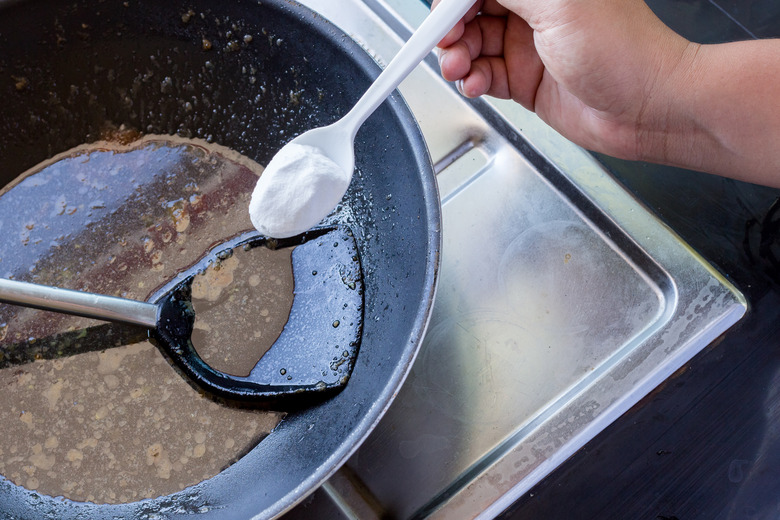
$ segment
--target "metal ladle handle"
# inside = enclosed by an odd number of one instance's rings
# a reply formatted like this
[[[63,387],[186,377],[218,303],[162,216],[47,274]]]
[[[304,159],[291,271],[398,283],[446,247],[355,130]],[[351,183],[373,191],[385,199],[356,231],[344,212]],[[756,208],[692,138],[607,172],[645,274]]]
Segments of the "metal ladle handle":
[[[85,292],[46,286],[37,284],[6,279],[0,279],[0,301],[8,303],[85,317],[144,326],[153,330],[157,327],[158,311],[157,305],[139,301]]]

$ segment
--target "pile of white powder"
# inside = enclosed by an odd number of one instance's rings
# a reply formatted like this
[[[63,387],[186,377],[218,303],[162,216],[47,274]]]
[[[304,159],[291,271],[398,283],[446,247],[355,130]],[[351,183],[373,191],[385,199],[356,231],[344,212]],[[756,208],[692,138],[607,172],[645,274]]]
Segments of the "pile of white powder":
[[[333,161],[324,155],[320,149],[312,146],[289,143],[275,155],[261,175],[253,192],[249,207],[250,218],[254,226],[264,235],[275,238],[285,238],[305,232],[318,224],[334,207],[334,200],[339,201],[347,189],[351,178],[351,172],[345,172]]]

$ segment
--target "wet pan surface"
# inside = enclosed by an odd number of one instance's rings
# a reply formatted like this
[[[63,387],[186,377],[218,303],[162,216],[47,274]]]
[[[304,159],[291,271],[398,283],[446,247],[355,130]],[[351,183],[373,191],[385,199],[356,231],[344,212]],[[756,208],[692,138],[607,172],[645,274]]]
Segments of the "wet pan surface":
[[[0,161],[6,185],[34,165],[80,144],[95,142],[120,129],[141,134],[160,134],[203,139],[231,149],[263,165],[283,143],[304,130],[331,122],[347,112],[379,70],[366,53],[343,34],[311,12],[287,1],[170,4],[132,0],[100,2],[0,2],[0,89],[5,101],[0,107]],[[351,188],[332,221],[347,223],[355,232],[364,273],[365,319],[361,348],[348,386],[334,398],[309,409],[289,412],[272,433],[224,471],[179,493],[122,504],[96,505],[43,496],[5,480],[0,481],[0,510],[17,518],[141,518],[158,514],[173,518],[199,513],[199,518],[275,517],[311,491],[344,461],[376,423],[401,384],[419,345],[432,302],[439,244],[438,199],[429,160],[414,120],[400,99],[392,98],[362,128],[356,144],[357,172]],[[0,265],[3,276],[25,277],[31,267],[52,253],[46,244],[39,249],[21,245],[10,268],[5,257]],[[15,222],[12,215],[2,215],[3,228],[23,228],[27,223]],[[80,289],[78,272],[71,281]],[[72,247],[66,239],[58,248]]]
[[[219,405],[204,398],[167,363],[162,353],[148,342],[146,330],[12,305],[0,305],[3,333],[0,342],[0,370],[2,433],[0,437],[0,473],[16,483],[49,495],[102,503],[126,502],[176,492],[211,477],[251,448],[277,424],[282,414]],[[257,177],[253,170],[228,158],[230,151],[202,143],[193,144],[153,137],[127,146],[100,143],[60,155],[41,171],[32,171],[0,195],[4,239],[0,243],[0,263],[6,276],[35,283],[148,300],[161,279],[178,280],[177,274],[199,259],[218,233],[236,234],[247,227],[242,201]],[[205,311],[200,317],[201,329],[211,328],[211,339],[231,346],[221,356],[240,356],[242,339],[233,329],[266,333],[251,344],[255,347],[269,346],[284,325],[265,320],[264,309],[292,304],[292,288],[281,283],[292,278],[290,250],[254,250],[237,253],[226,260],[234,269],[214,263],[204,270],[203,277],[219,273],[223,279],[253,262],[252,274],[265,279],[268,291],[252,291],[260,300],[247,306],[224,301],[236,326],[221,323]],[[217,299],[238,284],[209,283],[210,297]],[[279,260],[274,264],[266,259],[272,255]]]

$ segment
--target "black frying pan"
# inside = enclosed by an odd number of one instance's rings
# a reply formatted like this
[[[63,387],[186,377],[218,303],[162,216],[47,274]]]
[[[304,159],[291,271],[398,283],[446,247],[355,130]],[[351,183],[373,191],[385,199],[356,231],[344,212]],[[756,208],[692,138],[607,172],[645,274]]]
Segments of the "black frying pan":
[[[44,159],[80,144],[97,140],[107,122],[148,133],[197,137],[225,145],[263,164],[295,134],[332,122],[347,112],[378,73],[378,67],[358,45],[314,13],[286,0],[212,2],[94,1],[61,2],[0,0],[0,161],[4,184]],[[416,123],[399,97],[393,95],[362,127],[356,143],[357,173],[344,201],[364,269],[365,317],[361,347],[349,384],[339,395],[313,407],[288,414],[281,424],[249,453],[215,477],[172,496],[119,505],[82,504],[38,495],[4,480],[0,481],[0,511],[14,518],[131,518],[152,516],[214,518],[274,517],[294,505],[339,467],[375,425],[400,386],[416,354],[432,304],[440,243],[440,216],[433,172]],[[19,251],[2,251],[1,274],[24,280],[30,265],[39,260]]]

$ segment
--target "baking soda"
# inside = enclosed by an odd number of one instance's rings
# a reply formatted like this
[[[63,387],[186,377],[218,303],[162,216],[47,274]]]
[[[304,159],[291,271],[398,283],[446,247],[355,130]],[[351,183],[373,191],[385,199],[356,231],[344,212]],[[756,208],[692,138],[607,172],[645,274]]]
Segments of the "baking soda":
[[[264,235],[275,238],[286,238],[305,232],[318,224],[324,216],[333,210],[333,200],[340,200],[343,194],[348,188],[351,176],[344,171],[318,148],[294,143],[290,143],[282,148],[273,158],[264,170],[253,191],[249,207],[250,218],[255,228]]]

